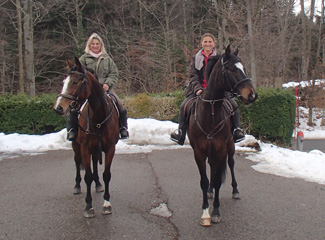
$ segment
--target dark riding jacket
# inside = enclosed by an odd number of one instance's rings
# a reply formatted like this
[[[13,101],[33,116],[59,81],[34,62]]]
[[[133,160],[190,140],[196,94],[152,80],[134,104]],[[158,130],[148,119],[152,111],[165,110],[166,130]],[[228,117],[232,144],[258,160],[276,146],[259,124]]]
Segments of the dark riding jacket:
[[[206,75],[206,69],[207,69],[205,65],[204,57],[202,54],[202,50],[204,49],[202,49],[194,55],[191,62],[189,76],[189,82],[185,91],[185,96],[187,97],[190,95],[194,94],[199,90],[203,90],[202,84],[203,82],[204,76],[206,76],[206,80],[208,80],[208,75]],[[210,66],[211,59],[213,59],[217,57],[216,49],[213,49],[213,52],[209,59],[208,57],[208,62],[207,66]]]

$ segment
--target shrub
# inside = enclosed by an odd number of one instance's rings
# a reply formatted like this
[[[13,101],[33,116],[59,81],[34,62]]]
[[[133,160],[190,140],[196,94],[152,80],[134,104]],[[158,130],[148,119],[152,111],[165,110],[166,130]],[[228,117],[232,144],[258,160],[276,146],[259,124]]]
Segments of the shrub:
[[[161,93],[157,95],[151,95],[142,93],[137,95],[134,97],[126,97],[123,99],[123,103],[128,112],[128,117],[135,118],[153,118],[159,120],[168,120],[177,121],[178,117],[180,103],[182,102],[184,98],[178,91],[174,93]]]
[[[9,133],[36,134],[41,134],[48,133],[61,130],[65,125],[66,120],[61,116],[57,115],[53,110],[53,105],[56,99],[55,95],[44,95],[40,97],[30,98],[25,95],[11,95],[8,94],[0,96],[0,132]]]
[[[294,126],[294,115],[295,109],[293,91],[280,89],[267,89],[259,88],[258,91],[259,96],[256,102],[250,105],[246,105],[238,104],[242,115],[241,120],[242,126],[246,132],[262,140],[267,140],[283,144],[290,145]],[[56,99],[56,95],[43,95],[39,97],[30,98],[25,95],[11,95],[7,94],[0,96],[0,132],[9,133],[38,134],[48,133],[61,130],[66,126],[66,119],[53,111],[53,105]],[[125,107],[128,111],[128,117],[135,118],[153,118],[159,120],[170,120],[176,122],[178,121],[179,108],[184,98],[183,91],[177,91],[170,93],[162,93],[154,95],[141,93],[133,97],[126,97],[122,99]]]
[[[258,138],[288,145],[290,145],[294,128],[295,100],[291,90],[276,89],[270,88],[266,89],[260,88],[258,90],[258,98],[256,102],[250,105],[245,106],[241,104],[239,106],[242,115],[241,119],[242,125],[248,133]]]

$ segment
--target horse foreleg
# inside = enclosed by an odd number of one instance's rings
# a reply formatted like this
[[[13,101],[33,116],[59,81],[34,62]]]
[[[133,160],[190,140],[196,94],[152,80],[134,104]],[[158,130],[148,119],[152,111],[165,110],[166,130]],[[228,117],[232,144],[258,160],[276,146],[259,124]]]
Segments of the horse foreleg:
[[[205,171],[203,172],[200,171],[201,178],[201,182],[200,183],[203,195],[203,203],[202,207],[203,211],[200,224],[203,226],[210,226],[211,224],[211,218],[209,213],[209,209],[208,196],[207,194],[209,185],[209,181]]]
[[[75,183],[74,190],[73,194],[80,194],[81,192],[81,187],[80,185],[81,181],[81,177],[80,173],[82,161],[80,149],[80,145],[75,141],[72,142],[72,146],[74,153],[74,159],[76,168],[76,172]]]
[[[207,159],[202,156],[199,156],[195,155],[195,159],[198,166],[200,175],[201,177],[200,184],[203,195],[203,202],[202,206],[203,212],[201,218],[200,225],[203,226],[211,226],[211,218],[209,213],[209,209],[208,196],[207,194],[209,186],[209,180],[207,176],[206,170],[206,166],[205,159]]]
[[[235,177],[234,168],[234,164],[235,164],[233,155],[229,155],[228,158],[228,163],[231,173],[232,182],[231,183],[233,189],[232,196],[233,199],[240,199],[239,190],[238,192],[237,186],[237,182]]]
[[[87,194],[85,199],[86,203],[86,207],[85,210],[84,215],[86,218],[90,218],[95,216],[94,214],[94,210],[92,206],[91,186],[93,179],[93,175],[91,171],[90,164],[90,155],[89,157],[89,163],[86,168],[86,165],[85,168],[85,175],[84,179],[87,186]]]
[[[93,169],[93,174],[95,185],[96,191],[97,193],[102,192],[104,191],[103,187],[99,179],[98,170],[98,156],[96,155],[92,155]]]
[[[111,179],[111,174],[110,170],[113,157],[115,153],[115,144],[105,155],[105,169],[103,173],[103,179],[105,184],[104,199],[103,210],[103,214],[107,215],[112,213],[112,207],[110,201],[109,203],[110,198],[109,187],[109,183]]]

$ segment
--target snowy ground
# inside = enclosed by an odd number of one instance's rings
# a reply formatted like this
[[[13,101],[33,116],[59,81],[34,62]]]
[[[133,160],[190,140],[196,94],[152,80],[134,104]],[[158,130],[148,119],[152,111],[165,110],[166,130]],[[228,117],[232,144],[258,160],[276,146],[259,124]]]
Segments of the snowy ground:
[[[256,140],[253,136],[247,135],[245,140],[236,144],[236,151],[246,152],[246,158],[256,163],[253,167],[256,171],[272,174],[285,177],[298,178],[321,184],[325,184],[325,153],[317,150],[313,150],[308,153],[283,148]],[[141,152],[149,152],[153,150],[158,150],[184,148],[190,148],[187,140],[185,146],[180,146],[170,140],[170,133],[177,128],[177,124],[169,121],[160,121],[152,119],[129,119],[129,125],[130,139],[121,141],[117,145],[117,154],[129,154]],[[71,149],[71,142],[66,141],[66,130],[64,129],[59,132],[43,135],[8,134],[0,133],[0,161],[4,158],[14,158],[20,155],[31,154],[38,154],[46,152],[48,150]],[[300,108],[300,124],[295,132],[302,131],[305,139],[325,139],[325,126],[321,126],[321,120],[325,111],[319,109],[314,114],[314,118],[315,126],[311,127],[307,126],[307,121],[308,113],[307,109]],[[259,151],[247,146],[258,143],[262,149]]]

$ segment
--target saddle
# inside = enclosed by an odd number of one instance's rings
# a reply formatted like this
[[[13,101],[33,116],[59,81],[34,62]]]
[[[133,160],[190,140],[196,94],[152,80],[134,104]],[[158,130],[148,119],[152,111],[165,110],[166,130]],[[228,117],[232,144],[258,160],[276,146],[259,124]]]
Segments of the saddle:
[[[195,108],[196,104],[197,96],[196,96],[192,98],[187,101],[184,107],[184,113],[183,111],[185,121],[188,123],[189,119],[191,114],[195,112]]]

